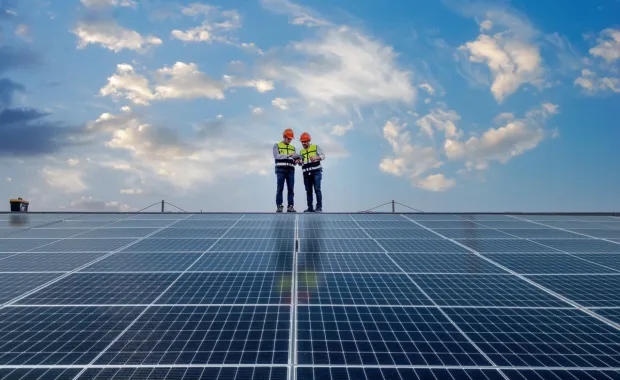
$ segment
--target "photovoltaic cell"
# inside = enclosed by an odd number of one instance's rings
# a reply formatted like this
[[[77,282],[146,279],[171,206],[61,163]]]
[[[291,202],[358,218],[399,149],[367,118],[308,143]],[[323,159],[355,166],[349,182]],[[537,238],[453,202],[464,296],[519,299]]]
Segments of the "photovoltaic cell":
[[[371,238],[380,239],[437,239],[438,235],[428,230],[420,228],[412,228],[410,229],[365,229],[365,231]]]
[[[389,255],[398,265],[404,271],[410,273],[461,273],[465,274],[484,273],[501,273],[505,275],[506,271],[491,263],[471,253],[444,253],[440,254],[432,253],[390,253]]]
[[[54,273],[29,273],[25,274],[19,273],[0,273],[0,304],[7,302],[40,286],[60,276],[60,274]],[[0,266],[2,262],[0,261]]]
[[[512,238],[541,239],[583,239],[588,237],[574,233],[567,230],[539,228],[526,229],[524,228],[520,229],[516,228],[517,229],[501,229],[501,231],[507,234],[512,235]]]
[[[162,273],[146,274],[134,273],[130,274],[122,273],[74,273],[17,302],[16,304],[25,305],[77,305],[84,304],[88,305],[105,304],[149,304],[159,296],[179,275]]]
[[[305,238],[300,240],[300,252],[384,252],[382,248],[372,239],[309,239]]]
[[[65,271],[73,270],[94,260],[105,254],[94,252],[81,252],[77,253],[71,252],[50,252],[46,253],[30,252],[26,252],[5,259],[0,261],[0,270],[10,272],[42,272]]]
[[[485,240],[481,239],[458,239],[457,242],[466,246],[478,252],[485,253],[526,253],[549,252],[559,252],[559,250],[527,240],[519,239],[489,239]]]
[[[295,230],[291,227],[273,229],[265,228],[253,228],[251,229],[235,228],[230,229],[223,237],[225,239],[254,239],[258,238],[273,239],[293,239],[295,234]]]
[[[411,274],[412,279],[440,306],[500,306],[523,307],[566,307],[570,305],[517,277],[512,275],[463,275],[441,274]]]
[[[155,271],[159,272],[174,271],[184,271],[194,262],[200,257],[200,253],[182,252],[126,252],[124,251],[116,253],[81,270],[81,272],[144,272]]]
[[[96,229],[80,234],[78,238],[141,238],[150,234],[156,231],[156,228],[99,228],[101,229]]]
[[[0,239],[0,252],[22,252],[30,250],[58,241],[58,239],[14,239],[5,237],[5,238]]]
[[[347,252],[343,253],[325,252],[303,252],[298,254],[298,272],[400,272],[399,267],[384,253],[351,253]]]
[[[12,368],[0,369],[0,377],[4,380],[51,380],[72,379],[80,372],[80,368],[64,368]]]
[[[286,367],[247,367],[155,367],[147,368],[143,367],[135,368],[93,368],[86,370],[79,378],[79,380],[98,380],[117,379],[126,380],[130,379],[169,380],[178,380],[182,379],[195,380],[245,380],[249,379],[274,380],[283,380],[287,379],[288,372]]]
[[[406,275],[384,274],[338,273],[303,273],[299,275],[298,286],[298,304],[349,305],[433,305],[428,299]]]
[[[253,273],[249,272],[214,272],[210,273],[185,273],[164,293],[158,301],[159,304],[203,304],[207,305],[218,304],[290,304],[291,294],[291,276],[276,272]]]
[[[60,239],[75,236],[80,234],[80,237],[85,237],[84,233],[90,230],[88,229],[50,229],[26,229],[21,231],[17,231],[10,235],[4,237],[33,239],[37,238]]]
[[[121,238],[107,239],[103,238],[97,239],[87,239],[71,238],[69,239],[65,239],[43,246],[38,247],[31,250],[33,252],[108,252],[117,250],[137,240],[132,238],[119,239]]]
[[[620,229],[574,229],[570,231],[578,234],[582,234],[587,235],[591,237],[597,238],[620,239]]]
[[[174,228],[229,228],[233,226],[241,227],[240,223],[244,221],[228,220],[202,220],[196,219],[194,220],[182,220],[174,224]]]
[[[564,275],[560,276],[548,275],[533,275],[527,277],[535,282],[576,302],[585,307],[620,307],[620,275]]]
[[[418,307],[414,308],[391,307],[337,306],[299,306],[298,307],[298,364],[333,365],[422,365],[487,366],[491,364],[478,351],[437,308]]]
[[[469,252],[468,250],[446,239],[442,239],[438,237],[437,239],[387,239],[379,241],[380,245],[388,252],[400,252],[439,253],[437,254],[450,253]]]
[[[438,233],[447,238],[458,239],[502,239],[511,238],[511,236],[498,230],[487,228],[467,228],[461,229],[451,228],[445,228],[443,229],[433,229]],[[437,235],[434,236],[437,238]]]
[[[215,239],[153,239],[147,238],[136,243],[124,249],[123,252],[139,251],[148,252],[203,252],[209,249],[217,240]]]
[[[338,228],[351,229],[360,228],[356,222],[349,219],[337,221],[339,220],[312,219],[305,219],[305,218],[299,221],[299,228],[320,228],[329,229]]]
[[[532,254],[525,253],[516,255],[496,254],[484,254],[484,256],[503,266],[520,274],[565,274],[588,273],[616,273],[620,274],[620,272],[597,264],[596,261],[588,259],[588,255],[583,255],[582,259],[565,254],[549,253],[548,254],[542,253]],[[620,264],[620,258],[618,258],[618,264]]]
[[[154,234],[149,237],[151,239],[161,238],[170,239],[172,238],[177,239],[181,238],[188,239],[217,239],[222,237],[229,229],[227,228],[180,228],[170,227],[162,230]]]
[[[446,313],[498,366],[516,366],[581,367],[620,367],[620,331],[609,325],[596,319],[577,309],[528,309],[446,308]]]
[[[149,308],[94,364],[158,364],[162,363],[175,364],[288,364],[290,316],[290,306],[235,306],[185,307],[164,306]]]
[[[605,252],[612,253],[620,253],[620,244],[618,244],[603,240],[591,239],[584,240],[584,239],[577,240],[573,239],[567,239],[563,240],[557,239],[559,240],[534,240],[559,250],[570,253],[601,253]]]
[[[436,379],[500,380],[505,379],[498,370],[492,369],[480,370],[482,369],[462,369],[422,368],[395,368],[385,367],[381,368],[371,367],[299,367],[297,370],[297,380],[361,380],[402,379],[413,380]]]
[[[221,239],[209,251],[232,252],[240,251],[259,252],[292,252],[294,247],[294,241],[290,239]]]
[[[608,267],[615,269],[620,271],[620,255],[615,254],[611,253],[602,253],[598,254],[594,253],[588,254],[574,254],[574,256]]]
[[[305,238],[312,239],[334,238],[343,239],[361,239],[368,238],[368,235],[362,230],[358,228],[357,229],[335,228],[337,229],[315,228],[301,228],[298,233],[300,238],[305,239]]]
[[[24,365],[41,364],[50,365],[87,364],[117,336],[139,315],[143,308],[131,307],[88,307],[75,306],[71,307],[12,307],[0,309],[0,365]]]
[[[406,219],[401,218],[401,220],[395,221],[383,221],[385,220],[377,221],[359,221],[354,224],[351,228],[355,228],[382,229],[402,229],[423,228],[416,224]]]
[[[281,252],[208,252],[197,261],[191,268],[192,271],[281,271],[292,272],[292,253],[287,251]]]

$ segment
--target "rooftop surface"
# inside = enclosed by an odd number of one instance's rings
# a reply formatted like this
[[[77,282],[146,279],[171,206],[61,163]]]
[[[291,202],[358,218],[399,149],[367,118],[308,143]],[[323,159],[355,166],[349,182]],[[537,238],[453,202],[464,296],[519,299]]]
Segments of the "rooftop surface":
[[[620,379],[620,217],[611,215],[371,213],[298,214],[251,214],[133,213],[67,214],[31,213],[0,214],[0,378],[5,379],[410,379],[594,379]]]

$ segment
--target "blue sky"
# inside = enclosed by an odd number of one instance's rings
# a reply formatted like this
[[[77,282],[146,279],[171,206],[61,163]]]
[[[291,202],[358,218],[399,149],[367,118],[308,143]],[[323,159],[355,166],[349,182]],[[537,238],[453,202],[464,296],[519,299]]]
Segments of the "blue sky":
[[[424,211],[616,211],[620,209],[619,151],[620,33],[620,0],[562,2],[441,0],[422,2],[343,1],[277,0],[197,2],[153,0],[0,0],[0,191],[5,199],[20,196],[32,202],[31,210],[137,210],[163,198],[187,210],[220,211],[273,211],[275,207],[275,179],[271,149],[285,128],[292,127],[297,137],[306,130],[325,151],[323,192],[325,211],[360,211],[394,199]],[[297,210],[306,208],[302,175],[298,170],[295,189]]]

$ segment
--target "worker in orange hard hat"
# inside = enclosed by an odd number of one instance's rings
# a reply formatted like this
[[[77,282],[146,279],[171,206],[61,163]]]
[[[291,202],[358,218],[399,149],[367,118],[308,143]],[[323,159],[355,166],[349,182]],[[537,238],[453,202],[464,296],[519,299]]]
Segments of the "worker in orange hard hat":
[[[325,155],[320,147],[315,144],[311,144],[311,137],[309,133],[305,132],[299,137],[303,147],[300,152],[302,159],[302,169],[307,198],[307,204],[308,208],[303,212],[322,212],[322,197],[321,184],[323,167],[322,169],[321,161],[325,160]],[[313,188],[316,195],[316,208],[313,208]]]
[[[301,157],[296,152],[295,147],[290,143],[294,138],[294,134],[292,129],[288,128],[283,131],[283,140],[277,143],[273,147],[273,154],[275,162],[275,171],[277,178],[277,185],[276,200],[277,212],[283,212],[283,196],[284,184],[286,181],[287,187],[287,212],[297,212],[294,208],[294,190],[295,168],[295,164],[301,164]]]

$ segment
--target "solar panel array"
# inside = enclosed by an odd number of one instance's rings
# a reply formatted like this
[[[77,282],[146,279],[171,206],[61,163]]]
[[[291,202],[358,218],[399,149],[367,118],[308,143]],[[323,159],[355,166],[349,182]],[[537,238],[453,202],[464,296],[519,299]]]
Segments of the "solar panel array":
[[[411,379],[620,379],[620,218],[612,216],[527,215],[362,214],[0,214],[0,378],[7,379]]]

